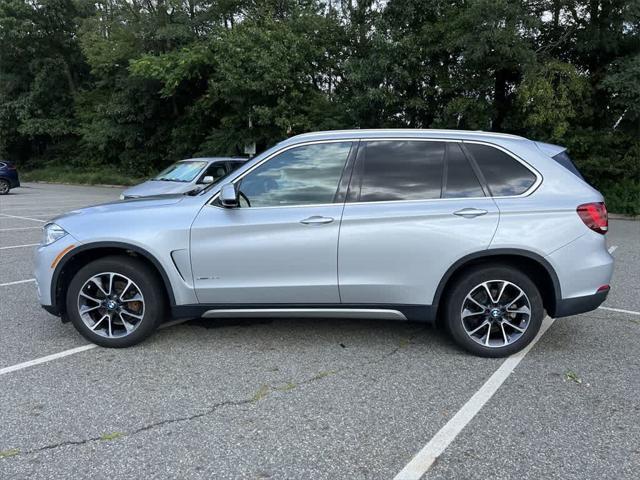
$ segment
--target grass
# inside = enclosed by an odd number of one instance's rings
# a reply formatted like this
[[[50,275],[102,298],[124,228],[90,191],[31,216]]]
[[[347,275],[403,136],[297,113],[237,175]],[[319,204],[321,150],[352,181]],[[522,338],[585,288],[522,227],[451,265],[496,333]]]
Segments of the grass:
[[[20,449],[15,448],[7,450],[1,451],[0,452],[0,459],[7,458],[18,455],[20,453]]]
[[[114,432],[110,433],[101,434],[100,439],[104,441],[110,441],[115,440],[122,437],[124,433],[118,432]]]
[[[50,166],[43,168],[24,171],[20,171],[21,181],[29,182],[32,181],[43,181],[47,182],[69,184],[92,185],[100,184],[128,186],[138,184],[145,180],[145,178],[128,175],[112,167],[106,167],[98,169],[89,169],[75,168],[71,166]]]

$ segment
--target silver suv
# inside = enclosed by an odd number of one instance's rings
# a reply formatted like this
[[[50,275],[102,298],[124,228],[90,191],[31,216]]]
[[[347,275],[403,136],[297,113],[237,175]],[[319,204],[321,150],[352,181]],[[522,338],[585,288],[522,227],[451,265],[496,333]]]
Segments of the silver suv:
[[[563,148],[509,135],[451,130],[357,130],[304,134],[286,140],[243,165],[220,184],[212,184],[197,195],[130,200],[81,209],[56,218],[44,227],[44,239],[37,251],[36,272],[40,302],[50,312],[72,322],[79,332],[92,342],[107,347],[126,347],[144,340],[169,315],[176,318],[267,317],[339,317],[442,322],[460,346],[480,356],[506,356],[526,346],[538,332],[545,313],[557,318],[595,309],[606,299],[614,263],[606,247],[607,215],[602,195],[583,180]]]

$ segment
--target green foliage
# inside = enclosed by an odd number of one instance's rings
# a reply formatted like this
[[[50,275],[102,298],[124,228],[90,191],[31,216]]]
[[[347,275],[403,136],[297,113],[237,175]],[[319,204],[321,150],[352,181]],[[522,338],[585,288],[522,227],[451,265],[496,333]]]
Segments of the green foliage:
[[[120,183],[110,179],[142,177],[176,160],[195,155],[241,154],[245,143],[256,142],[259,151],[290,135],[318,129],[379,127],[460,128],[505,131],[566,146],[590,182],[604,191],[612,211],[639,211],[640,155],[640,5],[637,0],[543,0],[535,2],[520,0],[405,0],[341,2],[318,0],[1,0],[0,11],[0,156],[12,159],[38,177]]]
[[[80,168],[71,166],[57,165],[54,165],[21,172],[21,177],[22,181],[38,181],[54,183],[77,184],[102,185],[111,185],[126,186],[139,184],[146,179],[140,176],[130,176],[115,168],[110,166],[105,166],[98,168]]]

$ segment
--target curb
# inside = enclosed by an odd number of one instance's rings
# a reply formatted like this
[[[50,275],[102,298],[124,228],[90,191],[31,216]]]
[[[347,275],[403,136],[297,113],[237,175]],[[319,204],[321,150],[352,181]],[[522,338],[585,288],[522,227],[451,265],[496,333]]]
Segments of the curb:
[[[608,216],[609,219],[620,220],[634,221],[638,221],[640,220],[640,216],[638,215],[631,215],[623,214],[609,213]]]
[[[37,181],[25,181],[24,183],[44,184],[59,185],[67,185],[80,186],[93,187],[116,188],[128,188],[134,185],[126,185],[104,184],[89,184],[83,183],[61,182]]]

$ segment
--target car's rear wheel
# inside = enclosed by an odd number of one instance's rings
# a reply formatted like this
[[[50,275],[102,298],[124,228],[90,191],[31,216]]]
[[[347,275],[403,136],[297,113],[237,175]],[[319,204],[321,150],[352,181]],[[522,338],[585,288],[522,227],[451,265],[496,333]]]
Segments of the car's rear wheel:
[[[5,195],[9,193],[10,189],[10,182],[4,179],[0,179],[0,195]]]
[[[534,339],[540,328],[545,313],[541,296],[536,286],[527,275],[516,269],[508,266],[480,266],[472,269],[459,276],[453,285],[446,302],[445,320],[452,337],[460,346],[477,355],[488,357],[500,357],[509,355],[522,349]]]
[[[66,306],[69,317],[75,327],[85,338],[101,346],[118,348],[135,345],[151,335],[163,319],[165,308],[165,300],[162,286],[156,275],[142,262],[135,258],[124,256],[110,256],[92,262],[79,270],[72,280],[67,293]]]

